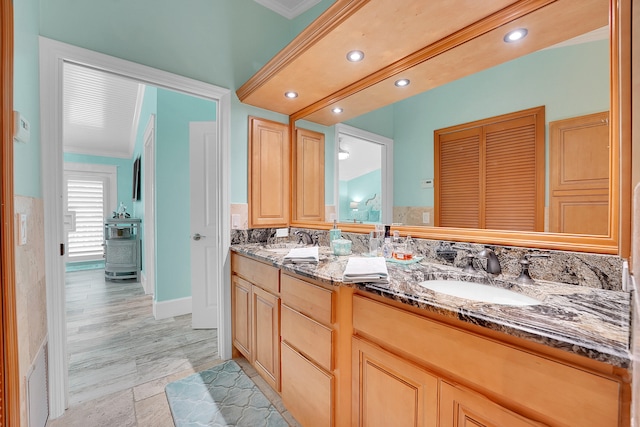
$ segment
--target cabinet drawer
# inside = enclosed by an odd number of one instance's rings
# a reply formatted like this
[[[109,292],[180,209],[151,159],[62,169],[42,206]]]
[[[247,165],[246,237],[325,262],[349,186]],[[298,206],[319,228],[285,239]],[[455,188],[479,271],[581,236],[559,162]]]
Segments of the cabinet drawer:
[[[278,294],[280,290],[279,281],[280,270],[274,267],[232,252],[232,271],[241,276],[250,282],[272,293]]]
[[[332,304],[333,292],[315,285],[284,274],[282,277],[281,290],[282,288],[282,302],[292,308],[325,325],[331,325],[333,322],[333,317]]]
[[[282,397],[284,405],[299,423],[305,427],[326,426],[333,426],[333,376],[321,369],[283,342],[281,346],[282,370]]]
[[[621,384],[615,380],[521,349],[402,310],[359,296],[353,296],[353,325],[356,333],[364,335],[386,347],[394,348],[437,369],[442,375],[463,380],[468,385],[494,394],[515,407],[523,406],[560,425],[600,426],[615,426],[619,424],[618,402],[621,397]]]
[[[333,370],[332,361],[332,330],[317,322],[282,304],[281,317],[281,332],[282,340],[286,342],[328,371]]]

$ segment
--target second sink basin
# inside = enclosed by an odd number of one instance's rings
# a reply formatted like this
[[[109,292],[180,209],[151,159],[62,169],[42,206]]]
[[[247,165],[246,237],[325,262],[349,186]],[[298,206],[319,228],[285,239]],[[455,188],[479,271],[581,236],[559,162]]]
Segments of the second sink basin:
[[[487,303],[516,306],[527,306],[540,304],[541,301],[514,291],[488,285],[462,281],[452,280],[429,280],[418,283],[420,286],[433,291],[460,298]]]

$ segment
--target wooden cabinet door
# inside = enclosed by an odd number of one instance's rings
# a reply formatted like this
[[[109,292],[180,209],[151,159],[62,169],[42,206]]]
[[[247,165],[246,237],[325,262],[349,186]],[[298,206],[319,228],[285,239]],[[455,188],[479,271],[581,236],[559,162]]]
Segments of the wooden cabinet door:
[[[354,336],[352,340],[352,379],[353,409],[352,413],[353,425],[371,427],[385,427],[389,426],[400,427],[433,427],[437,426],[438,408],[438,378],[415,365]]]
[[[550,182],[549,231],[563,233],[609,235],[609,133],[608,112],[602,112],[549,123],[550,143]]]
[[[440,425],[450,427],[519,427],[542,426],[543,424],[530,420],[506,409],[481,395],[471,391],[454,386],[442,380],[441,384],[440,407]]]
[[[325,143],[323,138],[325,134],[297,128],[296,133],[296,141],[293,154],[294,164],[293,176],[295,177],[293,184],[293,211],[297,221],[324,221],[324,213],[325,209],[324,194],[325,183],[324,172],[325,163],[324,158]]]
[[[288,226],[289,220],[289,205],[290,201],[289,192],[290,179],[289,136],[288,125],[254,117],[249,117],[249,186],[248,190],[249,204],[249,228],[281,227]]]
[[[252,306],[252,284],[235,275],[232,275],[232,337],[234,346],[244,355],[246,359],[252,362],[252,313],[251,304]]]
[[[269,293],[259,287],[253,286],[252,293],[252,315],[253,337],[253,348],[254,366],[258,372],[273,389],[280,391],[280,298]]]
[[[289,346],[286,342],[281,342],[282,364],[282,397],[284,405],[300,424],[306,427],[328,427],[334,425],[333,418],[334,401],[333,390],[334,376],[321,368]]]

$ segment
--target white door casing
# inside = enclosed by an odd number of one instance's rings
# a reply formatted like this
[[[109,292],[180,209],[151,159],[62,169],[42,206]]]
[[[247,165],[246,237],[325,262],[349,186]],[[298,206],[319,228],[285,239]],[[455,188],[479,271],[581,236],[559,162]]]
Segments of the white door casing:
[[[190,144],[190,203],[191,269],[192,318],[192,328],[217,328],[218,294],[217,289],[219,285],[215,268],[219,250],[219,226],[215,213],[219,208],[217,177],[216,173],[219,154],[219,147],[217,141],[217,122],[190,122],[189,126]]]
[[[49,341],[48,361],[49,373],[49,414],[51,419],[60,417],[66,408],[68,399],[68,371],[66,353],[66,328],[64,274],[64,264],[59,245],[64,241],[62,194],[63,151],[62,136],[62,71],[64,62],[71,62],[113,73],[147,84],[161,87],[217,102],[218,139],[220,147],[220,163],[217,168],[220,200],[218,216],[220,227],[219,257],[216,261],[219,266],[217,272],[220,307],[218,311],[218,348],[221,359],[231,358],[231,332],[230,261],[229,257],[230,235],[229,195],[230,189],[230,126],[231,94],[230,90],[174,74],[46,38],[40,36],[40,103],[42,162],[43,187],[45,239],[45,262],[47,309],[47,321]]]
[[[143,282],[145,294],[155,294],[155,257],[156,253],[155,248],[155,116],[152,113],[146,126],[143,138],[144,143],[143,152],[143,159],[142,163],[144,171],[144,176],[143,180],[144,184],[143,194],[144,200],[144,229],[143,250],[144,254],[143,273],[144,278]]]

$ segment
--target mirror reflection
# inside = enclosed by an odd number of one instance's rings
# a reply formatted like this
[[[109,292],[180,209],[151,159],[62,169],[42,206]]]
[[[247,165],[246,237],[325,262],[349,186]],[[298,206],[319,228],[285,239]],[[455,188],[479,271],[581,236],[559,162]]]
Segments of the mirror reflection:
[[[392,198],[391,218],[381,217],[381,222],[415,226],[434,227],[437,210],[432,183],[436,180],[434,164],[434,131],[540,106],[545,106],[544,231],[607,235],[608,223],[608,159],[609,51],[608,28],[604,27],[585,35],[476,73],[348,121],[349,126],[393,139],[392,186],[387,195]],[[371,198],[378,193],[372,189],[356,197],[344,189],[339,182],[353,174],[348,162],[338,160],[339,144],[335,127],[322,127],[326,136],[325,195],[329,213],[333,207],[340,222],[351,222],[360,215],[361,203],[375,204]],[[599,143],[589,144],[593,137],[588,133],[596,125]],[[583,123],[567,130],[563,121]],[[582,120],[591,116],[597,117],[593,123]],[[374,214],[367,216],[366,222],[374,222]],[[566,140],[551,141],[559,136],[565,136]],[[593,159],[606,159],[594,166]],[[352,202],[358,202],[357,211],[352,208]],[[589,194],[594,197],[583,197],[579,194]],[[558,152],[557,145],[565,148]]]

